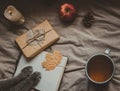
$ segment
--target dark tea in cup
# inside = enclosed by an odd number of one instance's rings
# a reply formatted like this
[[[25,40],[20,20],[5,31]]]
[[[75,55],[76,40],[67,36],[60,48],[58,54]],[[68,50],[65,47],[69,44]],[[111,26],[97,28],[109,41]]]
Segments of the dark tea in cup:
[[[92,56],[88,61],[88,62],[86,66],[86,73],[88,78],[93,82],[97,84],[102,84],[107,82],[112,78],[114,71],[114,64],[111,58],[112,57],[110,57],[106,54],[99,54]]]

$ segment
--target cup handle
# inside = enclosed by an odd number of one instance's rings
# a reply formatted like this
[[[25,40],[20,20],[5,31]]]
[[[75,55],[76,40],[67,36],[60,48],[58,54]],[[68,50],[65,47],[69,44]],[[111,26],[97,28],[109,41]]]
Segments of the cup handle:
[[[110,54],[111,49],[107,48],[104,53],[106,54]]]

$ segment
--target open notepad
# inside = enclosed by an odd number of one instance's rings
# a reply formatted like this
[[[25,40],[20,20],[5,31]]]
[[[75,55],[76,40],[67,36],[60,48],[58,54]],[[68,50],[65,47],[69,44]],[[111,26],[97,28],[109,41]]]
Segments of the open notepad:
[[[36,87],[35,88],[41,91],[58,91],[59,86],[63,75],[64,71],[67,61],[67,57],[62,57],[62,61],[61,62],[54,70],[48,71],[47,71],[42,67],[41,62],[43,62],[45,59],[45,55],[46,57],[47,52],[43,52],[41,53],[34,58],[30,61],[29,62],[27,61],[26,60],[24,56],[22,55],[19,61],[16,71],[14,76],[18,75],[20,73],[21,69],[22,69],[27,66],[32,66],[34,71],[38,71],[41,72],[41,77],[42,77],[40,81]]]

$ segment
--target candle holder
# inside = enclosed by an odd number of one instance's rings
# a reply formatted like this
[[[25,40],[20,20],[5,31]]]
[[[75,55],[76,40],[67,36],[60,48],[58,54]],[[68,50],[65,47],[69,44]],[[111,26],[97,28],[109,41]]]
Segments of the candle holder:
[[[20,25],[24,23],[25,22],[25,18],[23,16],[14,6],[10,5],[9,5],[4,12],[4,14],[5,18],[12,22],[13,23],[17,25]]]

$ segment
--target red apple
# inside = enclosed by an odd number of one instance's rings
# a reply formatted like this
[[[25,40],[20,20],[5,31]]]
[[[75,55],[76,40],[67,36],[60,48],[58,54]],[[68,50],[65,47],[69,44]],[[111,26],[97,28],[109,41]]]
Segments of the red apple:
[[[67,3],[62,4],[60,7],[60,11],[59,9],[60,16],[63,21],[68,22],[74,20],[74,19],[76,15],[76,9],[73,4]]]

